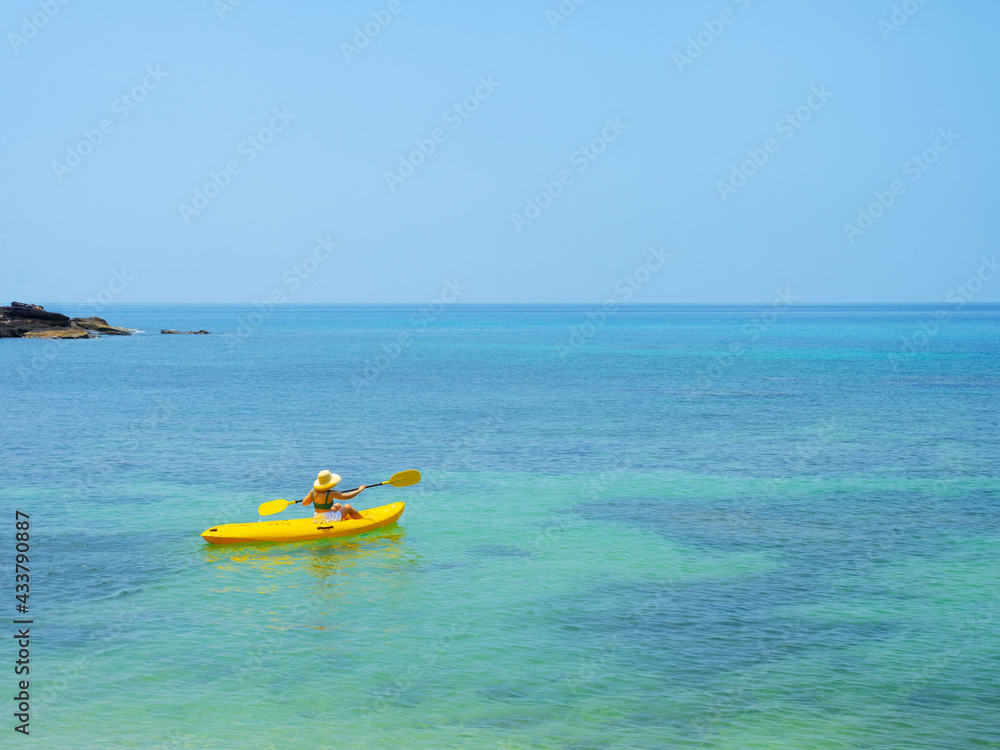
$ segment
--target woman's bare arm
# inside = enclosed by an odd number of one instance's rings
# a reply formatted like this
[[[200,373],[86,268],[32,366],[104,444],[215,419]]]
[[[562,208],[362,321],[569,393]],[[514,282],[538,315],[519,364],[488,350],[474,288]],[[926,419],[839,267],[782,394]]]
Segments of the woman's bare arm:
[[[313,492],[311,489],[309,493],[302,501],[302,505],[304,506],[309,504],[312,503],[313,499]]]

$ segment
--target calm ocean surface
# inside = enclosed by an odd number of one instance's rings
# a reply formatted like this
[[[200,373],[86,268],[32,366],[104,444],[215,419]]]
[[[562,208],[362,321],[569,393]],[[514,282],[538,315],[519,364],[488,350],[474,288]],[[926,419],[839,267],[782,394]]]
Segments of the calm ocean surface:
[[[86,341],[2,340],[2,573],[4,746],[12,746],[14,509],[31,514],[31,737],[16,740],[37,749],[110,748],[1000,748],[1000,307],[978,307],[936,318],[933,307],[791,308],[655,306],[620,309],[601,321],[590,306],[453,306],[443,311],[404,306],[283,306],[265,316],[248,306],[158,306],[109,307],[103,317],[146,333]],[[347,488],[416,467],[425,478],[416,488],[367,490],[354,502],[363,508],[403,499],[408,506],[398,525],[342,542],[210,546],[198,534],[213,524],[255,520],[259,502],[301,498],[324,467],[341,474]],[[162,336],[160,328],[208,329],[211,336]],[[305,515],[296,505],[279,517]]]

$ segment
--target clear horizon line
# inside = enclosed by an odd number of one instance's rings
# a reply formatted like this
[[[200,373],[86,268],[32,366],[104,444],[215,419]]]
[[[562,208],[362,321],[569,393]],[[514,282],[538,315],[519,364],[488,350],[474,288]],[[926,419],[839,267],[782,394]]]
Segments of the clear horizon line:
[[[96,306],[92,302],[80,301],[46,301],[41,303],[24,303],[26,304],[75,306],[92,308],[99,307],[104,310],[120,307],[147,305],[218,305],[255,307],[264,303],[248,301],[209,301],[187,302],[165,301],[139,302],[113,302]],[[958,309],[956,304],[944,301],[866,302],[834,302],[814,301],[806,303],[794,303],[785,310],[810,307],[877,307],[900,306],[943,307]],[[618,302],[614,308],[643,307],[698,307],[750,307],[769,306],[771,302],[761,301],[746,302]],[[497,306],[599,306],[606,303],[602,300],[573,302],[454,302],[446,304],[446,309],[468,307]],[[291,307],[320,306],[417,306],[431,304],[426,301],[382,302],[285,302],[274,305],[275,309]],[[1000,306],[1000,301],[990,302],[965,302],[960,309]]]

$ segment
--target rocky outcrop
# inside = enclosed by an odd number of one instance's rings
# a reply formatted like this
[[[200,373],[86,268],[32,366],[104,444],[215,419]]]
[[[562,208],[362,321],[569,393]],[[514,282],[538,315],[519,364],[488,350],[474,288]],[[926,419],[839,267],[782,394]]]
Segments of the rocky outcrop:
[[[93,337],[87,331],[74,324],[67,316],[47,311],[40,306],[14,302],[9,306],[0,308],[0,338],[17,338],[21,337],[42,338],[88,338]]]
[[[40,306],[21,303],[15,301],[8,307],[0,307],[0,314],[10,315],[31,320],[43,321],[49,325],[67,325],[71,319],[66,316],[59,313],[46,311]]]
[[[47,311],[41,306],[12,302],[10,306],[0,306],[0,338],[64,338],[68,339],[93,338],[97,335],[132,335],[129,329],[112,326],[104,319],[96,316],[84,318],[70,318],[59,313]],[[176,334],[209,335],[207,330],[185,331],[162,329],[161,334]]]
[[[93,331],[99,334],[130,335],[129,330],[110,326],[105,320],[96,317],[86,318],[73,318],[57,313],[44,310],[41,306],[13,302],[10,306],[0,307],[0,338],[32,338],[65,339],[94,338]]]
[[[94,331],[101,334],[118,335],[131,335],[130,331],[126,329],[112,326],[107,323],[107,321],[99,317],[94,316],[87,318],[74,318],[70,321],[82,328]]]
[[[46,330],[34,330],[23,334],[22,338],[43,339],[68,339],[97,338],[86,330],[73,325],[66,328],[57,328]]]

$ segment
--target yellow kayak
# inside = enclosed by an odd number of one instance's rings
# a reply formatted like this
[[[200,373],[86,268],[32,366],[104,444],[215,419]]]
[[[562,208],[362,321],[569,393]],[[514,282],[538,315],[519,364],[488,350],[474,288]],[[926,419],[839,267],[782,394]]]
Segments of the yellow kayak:
[[[220,525],[204,531],[201,535],[207,542],[215,544],[226,544],[263,541],[282,542],[300,541],[351,536],[363,533],[389,525],[398,520],[404,509],[404,503],[400,502],[361,511],[363,519],[344,520],[320,525],[314,523],[312,518]]]

